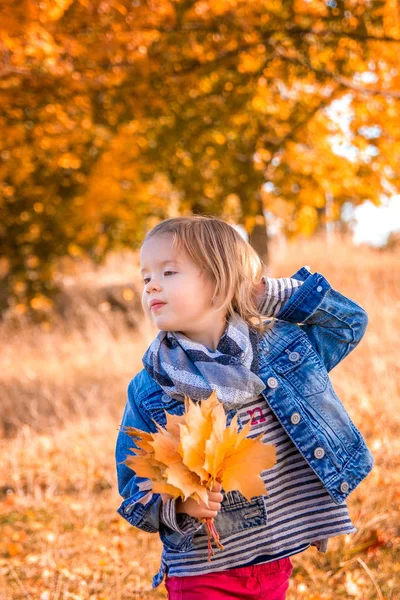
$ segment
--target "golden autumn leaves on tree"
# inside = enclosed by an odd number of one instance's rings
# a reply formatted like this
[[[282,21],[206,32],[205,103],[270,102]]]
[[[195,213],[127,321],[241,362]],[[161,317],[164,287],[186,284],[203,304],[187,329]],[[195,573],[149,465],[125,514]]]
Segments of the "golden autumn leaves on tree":
[[[0,283],[18,306],[41,307],[54,286],[54,266],[60,257],[103,259],[111,248],[138,246],[151,217],[161,219],[182,212],[209,212],[243,224],[259,254],[266,250],[264,209],[282,218],[287,235],[310,234],[326,219],[326,202],[330,199],[332,221],[340,218],[342,204],[359,202],[399,191],[400,133],[400,20],[397,1],[383,0],[364,2],[325,0],[284,0],[251,2],[247,0],[159,0],[156,8],[142,0],[0,0],[0,121],[3,134],[0,141]],[[347,105],[348,122],[334,116],[336,100]]]
[[[226,428],[226,414],[214,391],[209,398],[196,403],[185,395],[185,411],[183,415],[173,415],[166,412],[166,428],[156,423],[157,433],[144,432],[134,427],[123,427],[122,430],[133,438],[137,447],[131,449],[135,455],[127,457],[123,462],[139,476],[150,479],[141,489],[149,489],[139,502],[146,504],[154,493],[160,493],[163,498],[172,497],[186,499],[191,497],[197,501],[201,500],[208,506],[207,488],[211,489],[216,481],[220,483],[225,492],[239,490],[250,503],[252,497],[265,494],[266,490],[260,473],[274,465],[276,460],[275,446],[262,444],[262,434],[253,439],[246,437],[250,430],[251,422],[247,423],[238,433],[237,428],[237,413]],[[219,548],[223,549],[213,519],[204,519],[208,536],[208,560],[212,552],[211,539],[215,541]]]

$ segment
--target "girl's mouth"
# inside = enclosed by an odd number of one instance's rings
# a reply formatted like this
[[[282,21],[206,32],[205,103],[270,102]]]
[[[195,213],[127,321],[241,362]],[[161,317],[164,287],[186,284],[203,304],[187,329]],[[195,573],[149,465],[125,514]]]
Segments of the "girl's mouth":
[[[151,307],[151,311],[155,311],[161,308],[166,304],[164,303],[156,303],[158,304],[153,304]]]

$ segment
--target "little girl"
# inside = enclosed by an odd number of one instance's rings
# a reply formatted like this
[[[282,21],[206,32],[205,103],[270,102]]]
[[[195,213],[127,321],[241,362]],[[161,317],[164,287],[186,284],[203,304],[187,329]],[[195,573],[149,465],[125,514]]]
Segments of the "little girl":
[[[328,374],[362,339],[367,325],[367,315],[362,307],[333,289],[324,276],[303,266],[290,278],[273,279],[262,275],[264,268],[257,254],[233,227],[214,217],[194,216],[164,220],[146,235],[139,254],[144,287],[142,307],[160,331],[143,356],[143,369],[131,380],[121,425],[155,432],[155,422],[166,425],[165,412],[183,414],[185,393],[198,402],[215,392],[226,410],[228,424],[235,413],[241,428],[251,420],[250,438],[263,434],[263,443],[276,445],[276,465],[262,473],[267,492],[248,501],[238,490],[224,494],[219,483],[209,493],[209,507],[190,498],[184,501],[151,493],[151,482],[138,476],[122,462],[133,450],[133,440],[125,433],[119,432],[116,447],[118,487],[123,501],[117,512],[134,526],[148,532],[158,532],[163,543],[160,571],[152,579],[156,588],[164,578],[169,599],[217,600],[230,598],[284,600],[293,568],[289,557],[313,546],[325,553],[329,537],[356,532],[348,514],[345,498],[372,469],[373,459],[363,439],[332,387]],[[213,517],[225,550],[217,550],[209,563],[205,526],[199,519]]]

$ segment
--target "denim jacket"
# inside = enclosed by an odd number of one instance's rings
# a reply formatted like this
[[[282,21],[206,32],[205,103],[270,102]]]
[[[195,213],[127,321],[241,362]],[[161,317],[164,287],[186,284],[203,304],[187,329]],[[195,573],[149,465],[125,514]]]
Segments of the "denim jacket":
[[[374,460],[360,432],[350,418],[332,386],[328,373],[356,347],[364,335],[368,321],[367,313],[360,305],[334,290],[322,274],[312,273],[305,267],[301,267],[291,278],[304,282],[280,309],[273,324],[274,342],[269,344],[270,336],[265,334],[260,340],[259,353],[259,376],[267,386],[261,393],[293,442],[332,498],[338,504],[342,503],[372,469]],[[132,438],[119,431],[116,446],[117,475],[119,492],[124,499],[117,512],[131,524],[147,532],[158,532],[165,549],[185,554],[193,545],[193,535],[198,534],[203,525],[187,514],[175,514],[175,499],[163,503],[160,494],[154,494],[147,503],[139,503],[145,492],[139,486],[144,480],[121,462],[134,451]],[[146,431],[156,432],[154,421],[165,426],[165,410],[173,414],[182,414],[185,408],[182,401],[168,397],[143,368],[129,383],[127,400],[121,424],[133,426]],[[262,495],[253,497],[249,503],[238,491],[226,493],[215,521],[221,537],[243,529],[265,524],[268,520]],[[228,424],[235,413],[233,409],[226,414]],[[160,576],[153,579],[153,588],[160,582]]]

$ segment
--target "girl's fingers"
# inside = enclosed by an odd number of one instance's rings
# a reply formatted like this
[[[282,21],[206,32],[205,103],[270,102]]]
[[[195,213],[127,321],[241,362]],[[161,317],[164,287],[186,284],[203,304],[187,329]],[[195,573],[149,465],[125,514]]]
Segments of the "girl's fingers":
[[[220,510],[221,508],[221,503],[209,500],[209,506],[204,505],[198,509],[201,514],[201,518],[215,518]]]
[[[222,502],[223,500],[223,495],[219,492],[209,492],[208,496],[209,498],[209,503],[210,501],[215,502]]]
[[[213,492],[220,492],[220,491],[222,488],[222,484],[219,482],[215,481],[211,490]]]
[[[217,516],[218,512],[217,510],[205,510],[201,517],[202,518],[214,518]]]
[[[221,504],[217,502],[215,502],[209,501],[209,510],[216,511],[220,510],[221,508]]]

